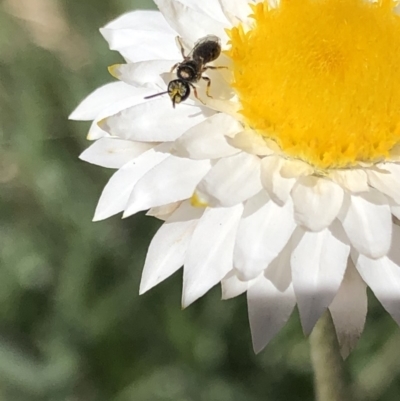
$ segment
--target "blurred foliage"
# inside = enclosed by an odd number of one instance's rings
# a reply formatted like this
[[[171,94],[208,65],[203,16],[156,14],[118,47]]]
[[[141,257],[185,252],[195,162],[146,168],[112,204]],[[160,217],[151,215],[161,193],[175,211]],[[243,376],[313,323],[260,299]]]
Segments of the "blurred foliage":
[[[118,54],[110,51],[98,31],[99,27],[124,12],[137,8],[154,7],[148,0],[84,0],[3,0],[0,4],[0,378],[0,400],[13,401],[131,401],[260,401],[313,400],[312,379],[307,341],[302,335],[297,313],[267,348],[258,357],[253,354],[247,320],[245,296],[221,303],[219,288],[215,289],[185,311],[180,310],[181,278],[180,272],[142,297],[138,297],[139,280],[147,247],[160,222],[143,214],[124,220],[115,217],[99,223],[91,222],[98,197],[112,171],[80,162],[77,155],[89,145],[84,139],[90,124],[67,121],[68,115],[83,98],[97,87],[112,80],[105,67],[122,60]],[[358,347],[346,362],[350,382],[363,401],[398,400],[400,392],[400,336],[398,328],[371,295],[371,307],[366,328]]]

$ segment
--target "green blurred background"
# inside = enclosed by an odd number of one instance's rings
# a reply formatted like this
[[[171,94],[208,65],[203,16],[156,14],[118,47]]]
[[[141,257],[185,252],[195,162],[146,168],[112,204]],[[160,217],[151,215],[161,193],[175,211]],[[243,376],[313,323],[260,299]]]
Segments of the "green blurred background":
[[[228,301],[220,301],[220,289],[216,288],[185,311],[180,309],[181,273],[177,274],[145,295],[138,297],[139,280],[147,247],[160,222],[143,214],[123,220],[119,216],[97,223],[90,222],[99,196],[112,171],[81,162],[77,156],[90,144],[84,139],[90,123],[67,121],[68,115],[84,97],[96,88],[112,80],[106,66],[122,61],[118,54],[109,50],[97,29],[120,14],[133,9],[154,7],[149,0],[2,0],[0,7],[0,400],[11,401],[102,401],[261,401],[312,400],[314,396],[308,343],[301,332],[297,311],[283,330],[260,355],[253,355],[244,296]],[[346,361],[348,380],[360,400],[400,400],[400,333],[397,327],[370,293],[370,310],[365,331],[357,348]]]

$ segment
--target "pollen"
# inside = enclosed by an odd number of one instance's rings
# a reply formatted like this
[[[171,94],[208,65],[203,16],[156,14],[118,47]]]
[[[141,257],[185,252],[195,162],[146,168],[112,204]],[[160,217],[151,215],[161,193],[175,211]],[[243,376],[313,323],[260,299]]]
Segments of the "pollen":
[[[390,150],[400,143],[400,17],[393,12],[396,3],[390,0],[371,2],[364,0],[282,0],[277,8],[272,8],[266,1],[253,5],[252,26],[238,25],[230,30],[230,47],[228,54],[233,62],[233,85],[241,105],[241,113],[246,123],[257,133],[276,142],[287,157],[302,160],[321,170],[352,167],[361,163],[375,163],[390,159]]]

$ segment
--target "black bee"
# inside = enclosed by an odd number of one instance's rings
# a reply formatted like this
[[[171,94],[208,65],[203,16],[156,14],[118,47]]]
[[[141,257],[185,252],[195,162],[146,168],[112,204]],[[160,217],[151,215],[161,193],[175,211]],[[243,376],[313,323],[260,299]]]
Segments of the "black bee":
[[[177,38],[180,46],[183,61],[176,64],[171,68],[172,73],[176,68],[177,79],[171,80],[168,85],[167,91],[144,97],[148,99],[168,93],[171,99],[173,106],[185,100],[189,97],[191,88],[193,89],[195,97],[203,103],[198,96],[196,87],[192,84],[202,79],[207,82],[206,93],[210,98],[209,90],[211,83],[211,79],[202,75],[207,69],[218,69],[227,67],[219,67],[209,66],[206,64],[217,59],[221,52],[221,48],[220,39],[214,35],[208,35],[199,40],[189,54],[186,56],[180,37]]]

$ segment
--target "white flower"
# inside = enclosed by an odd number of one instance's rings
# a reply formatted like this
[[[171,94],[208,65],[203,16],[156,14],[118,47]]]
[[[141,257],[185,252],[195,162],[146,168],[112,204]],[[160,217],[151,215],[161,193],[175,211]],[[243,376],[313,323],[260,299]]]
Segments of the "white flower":
[[[94,220],[100,220],[121,212],[125,218],[142,210],[165,221],[150,244],[143,273],[140,292],[145,292],[184,266],[182,303],[185,308],[220,282],[224,300],[247,292],[249,317],[255,351],[259,352],[286,322],[297,303],[304,332],[309,334],[325,309],[330,309],[344,356],[353,348],[363,329],[367,310],[366,286],[370,287],[387,311],[400,324],[400,232],[396,217],[400,219],[400,166],[397,161],[400,138],[400,86],[397,73],[400,62],[400,22],[391,0],[370,3],[362,0],[282,0],[281,4],[264,1],[227,0],[155,0],[161,12],[137,11],[122,16],[100,30],[112,49],[120,52],[128,64],[112,66],[109,71],[120,81],[103,86],[90,95],[71,115],[72,120],[93,120],[88,139],[97,140],[80,156],[83,160],[106,167],[118,169],[106,186],[98,204]],[[221,40],[223,54],[211,65],[229,68],[204,71],[211,78],[210,97],[206,95],[203,79],[196,83],[198,95],[172,107],[168,95],[147,99],[143,98],[166,90],[169,81],[177,77],[170,68],[183,59],[175,37],[181,37],[187,54],[199,39],[209,35],[217,35]]]

